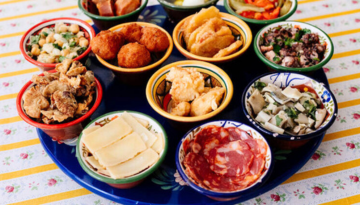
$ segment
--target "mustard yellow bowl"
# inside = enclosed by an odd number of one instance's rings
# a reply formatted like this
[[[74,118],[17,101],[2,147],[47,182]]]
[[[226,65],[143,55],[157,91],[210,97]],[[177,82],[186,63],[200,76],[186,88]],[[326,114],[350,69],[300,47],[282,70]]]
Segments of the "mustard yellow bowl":
[[[170,34],[162,28],[156,25],[151,23],[141,22],[132,22],[128,23],[120,24],[109,29],[111,31],[119,31],[123,27],[131,23],[135,23],[143,27],[154,27],[159,29],[166,34],[169,40],[169,46],[166,51],[162,52],[160,55],[160,59],[156,61],[151,64],[144,67],[134,68],[125,68],[117,66],[117,60],[109,61],[104,60],[100,56],[96,55],[97,58],[101,64],[113,71],[116,76],[122,81],[128,84],[139,84],[146,83],[148,79],[151,75],[155,68],[159,68],[164,61],[169,57],[173,49],[173,41]]]
[[[249,47],[252,41],[252,34],[251,30],[247,24],[242,20],[232,15],[225,13],[220,12],[221,17],[226,23],[235,35],[239,35],[240,33],[243,43],[240,49],[236,52],[230,55],[223,57],[218,58],[204,57],[197,55],[193,54],[186,50],[186,47],[183,38],[183,32],[182,28],[184,24],[187,19],[192,17],[192,15],[184,19],[175,26],[173,33],[173,38],[175,46],[187,59],[198,60],[215,63],[223,63],[231,61],[235,59],[245,52]]]
[[[149,103],[152,108],[159,114],[168,119],[176,122],[185,123],[191,123],[198,122],[214,117],[226,108],[230,102],[232,98],[233,94],[233,85],[231,80],[229,76],[220,68],[212,64],[205,62],[190,60],[186,60],[184,61],[180,61],[166,65],[153,74],[148,82],[146,89],[146,96]],[[175,67],[175,66],[184,68],[188,67],[192,67],[197,69],[204,77],[206,87],[213,87],[217,86],[225,88],[225,93],[219,107],[215,110],[207,114],[200,116],[187,117],[171,115],[168,111],[169,99],[169,91],[171,86],[171,82],[166,81],[166,75],[170,72],[170,68]]]

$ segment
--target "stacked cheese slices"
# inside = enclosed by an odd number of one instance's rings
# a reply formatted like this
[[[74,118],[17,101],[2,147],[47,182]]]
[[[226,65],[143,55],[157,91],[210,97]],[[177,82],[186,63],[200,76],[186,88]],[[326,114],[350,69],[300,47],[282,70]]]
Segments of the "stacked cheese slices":
[[[147,128],[150,124],[146,120],[137,118],[128,113],[125,112],[104,126],[103,127],[95,126],[88,128],[83,131],[82,142],[92,155],[84,158],[86,161],[101,174],[109,176],[115,179],[119,179],[129,177],[139,173],[156,163],[159,159],[160,154],[164,148],[164,138],[161,134],[157,134],[149,131]]]

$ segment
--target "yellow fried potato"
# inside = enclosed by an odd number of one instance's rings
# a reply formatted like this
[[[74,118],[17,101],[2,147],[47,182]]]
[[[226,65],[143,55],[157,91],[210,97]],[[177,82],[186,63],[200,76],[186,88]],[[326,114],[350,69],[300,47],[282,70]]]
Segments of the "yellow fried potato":
[[[218,58],[227,56],[237,51],[242,45],[242,41],[239,40],[233,43],[229,46],[226,48],[220,50],[217,54],[212,57],[217,58]]]

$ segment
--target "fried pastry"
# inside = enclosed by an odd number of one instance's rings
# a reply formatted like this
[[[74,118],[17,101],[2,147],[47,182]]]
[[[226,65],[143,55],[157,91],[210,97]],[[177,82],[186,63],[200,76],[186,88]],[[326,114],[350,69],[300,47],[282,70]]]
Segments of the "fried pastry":
[[[55,107],[61,112],[64,114],[72,117],[74,114],[77,108],[77,102],[73,94],[68,91],[63,91],[57,90],[59,91],[54,92],[52,96],[51,97],[51,104],[52,108],[56,108]]]
[[[142,36],[142,30],[143,28],[139,25],[135,23],[130,23],[132,24],[128,24],[124,26],[123,26],[119,32],[120,33],[122,34],[127,42],[140,42],[140,40]]]
[[[145,45],[147,49],[151,52],[162,52],[166,50],[169,46],[169,40],[166,34],[159,29],[158,28],[150,27],[146,27],[142,28],[142,35],[140,41],[141,44]]]
[[[90,45],[93,52],[105,60],[110,60],[116,58],[117,54],[124,43],[125,39],[123,35],[118,32],[111,32],[113,31],[105,30],[107,31],[102,31],[99,33],[91,40]]]
[[[40,90],[36,87],[34,86],[25,92],[22,98],[23,102],[23,107],[27,115],[33,118],[40,118],[40,114],[42,109],[46,109],[49,107],[49,103],[45,97],[41,95],[41,94]]]
[[[225,92],[225,88],[220,87],[216,87],[211,89],[211,90],[197,98],[191,103],[191,110],[190,115],[193,116],[197,116],[204,115],[211,112],[212,111],[217,109],[219,105],[221,99],[222,99]]]
[[[186,102],[182,102],[178,104],[173,108],[172,107],[170,114],[178,116],[188,116],[190,112],[191,107],[190,103]]]
[[[236,52],[242,45],[242,41],[238,41],[240,40],[237,41],[233,43],[228,47],[220,50],[217,54],[212,57],[217,58],[218,58],[222,57],[227,56]]]
[[[151,56],[149,51],[147,50],[145,46],[136,42],[134,43],[130,43],[123,46],[120,50],[118,54],[118,62],[119,66],[127,68],[137,68],[146,66],[146,65],[150,64],[151,60]]]

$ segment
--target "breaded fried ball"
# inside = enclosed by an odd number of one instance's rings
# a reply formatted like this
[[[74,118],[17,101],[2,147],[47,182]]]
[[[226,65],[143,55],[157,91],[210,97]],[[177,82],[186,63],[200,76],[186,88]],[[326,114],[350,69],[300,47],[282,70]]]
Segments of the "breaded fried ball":
[[[110,60],[116,58],[116,56],[120,49],[123,45],[125,40],[123,36],[117,32],[113,32],[108,30],[104,31],[102,31],[96,35],[96,37],[91,40],[90,45],[93,52],[105,60]]]
[[[149,51],[147,50],[145,46],[136,42],[134,43],[130,43],[123,46],[120,50],[118,54],[118,63],[120,67],[131,68],[136,68],[143,67],[151,63],[151,56]]]
[[[140,39],[142,35],[142,27],[139,25],[135,23],[133,23],[123,26],[119,32],[125,37],[126,41],[131,42],[140,42]]]
[[[167,36],[164,32],[157,28],[151,27],[144,27],[142,30],[142,36],[140,40],[140,43],[146,46],[147,49],[151,52],[161,52],[166,50],[169,46],[169,40]]]

